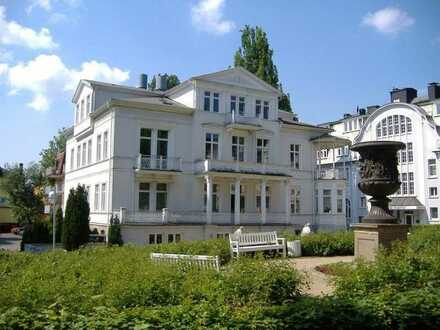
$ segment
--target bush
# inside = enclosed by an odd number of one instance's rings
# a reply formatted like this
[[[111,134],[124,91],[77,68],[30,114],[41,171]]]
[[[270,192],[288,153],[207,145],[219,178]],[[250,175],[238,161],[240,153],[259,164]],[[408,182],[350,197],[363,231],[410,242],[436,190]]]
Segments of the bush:
[[[351,231],[339,230],[341,231],[327,232],[320,232],[314,233],[304,236],[295,235],[287,231],[282,233],[283,237],[290,241],[295,240],[300,240],[302,253],[303,256],[337,256],[354,255],[354,233]]]
[[[110,224],[108,236],[108,244],[109,246],[116,245],[122,246],[123,242],[121,234],[121,230],[119,220],[117,216],[115,217],[112,216],[110,220]]]
[[[30,243],[52,243],[51,229],[51,225],[48,221],[44,220],[36,220],[33,224],[29,224],[24,227],[21,244],[22,245]]]

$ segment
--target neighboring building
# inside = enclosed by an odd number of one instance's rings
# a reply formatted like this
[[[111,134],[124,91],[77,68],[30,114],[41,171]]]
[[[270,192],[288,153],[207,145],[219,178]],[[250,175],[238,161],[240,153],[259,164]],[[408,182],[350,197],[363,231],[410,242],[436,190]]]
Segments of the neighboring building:
[[[0,168],[0,232],[9,232],[12,228],[13,227],[17,225],[17,223],[12,214],[12,212],[11,208],[8,203],[7,196],[6,192],[2,191],[1,188],[2,175],[3,171],[1,167]]]
[[[417,97],[417,90],[412,88],[394,89],[390,92],[390,103],[383,106],[375,106],[359,109],[355,115],[345,114],[343,119],[320,125],[333,129],[333,135],[349,139],[354,143],[363,141],[382,140],[400,141],[406,144],[406,148],[398,153],[400,179],[402,183],[401,188],[395,195],[391,196],[390,208],[401,223],[414,224],[425,223],[440,223],[439,212],[440,203],[439,196],[440,183],[438,175],[438,165],[440,153],[440,138],[439,134],[440,116],[440,86],[434,82],[428,85],[428,96]],[[367,197],[358,190],[357,185],[359,181],[358,166],[358,154],[345,149],[327,150],[328,158],[336,157],[336,167],[348,173],[347,208],[347,217],[349,222],[356,223],[367,214]],[[327,168],[331,166],[328,161],[322,160],[322,167]]]
[[[147,80],[143,74],[140,87],[129,87],[81,79],[74,96],[74,126],[66,145],[65,193],[80,184],[85,186],[89,194],[91,227],[106,232],[111,216],[118,216],[122,223],[123,240],[140,244],[168,242],[225,236],[241,225],[252,231],[300,229],[307,221],[322,229],[345,228],[345,181],[342,177],[326,176],[316,172],[316,153],[322,146],[346,144],[346,140],[329,135],[332,130],[298,122],[296,115],[278,109],[279,91],[244,69],[234,68],[215,73],[194,77],[167,91],[160,77],[156,78],[157,91],[146,90]]]
[[[57,195],[57,200],[56,204],[63,206],[64,204],[64,193],[65,159],[65,150],[57,154],[55,162],[55,166],[47,169],[46,171],[46,175],[48,178],[53,180],[53,186]],[[73,129],[68,129],[63,132],[69,136],[73,133]]]

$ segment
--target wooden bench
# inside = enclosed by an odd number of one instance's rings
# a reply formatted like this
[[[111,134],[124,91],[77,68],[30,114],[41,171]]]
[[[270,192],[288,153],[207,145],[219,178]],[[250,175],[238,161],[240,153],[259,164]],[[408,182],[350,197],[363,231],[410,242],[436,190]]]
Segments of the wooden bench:
[[[219,256],[192,255],[178,254],[156,253],[151,253],[150,256],[151,260],[158,262],[179,263],[183,264],[185,266],[196,267],[202,269],[214,269],[219,272],[220,266]]]
[[[284,238],[278,238],[277,234],[274,230],[273,232],[262,232],[250,233],[230,234],[230,244],[231,254],[233,258],[236,257],[238,258],[240,254],[248,252],[269,251],[274,250],[282,253],[283,257],[286,257],[286,246]]]

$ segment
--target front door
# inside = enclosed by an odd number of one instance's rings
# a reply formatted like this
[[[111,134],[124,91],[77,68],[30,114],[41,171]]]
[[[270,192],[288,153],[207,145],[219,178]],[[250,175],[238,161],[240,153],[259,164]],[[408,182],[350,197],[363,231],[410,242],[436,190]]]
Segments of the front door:
[[[405,224],[410,225],[412,225],[414,222],[414,214],[405,214]]]

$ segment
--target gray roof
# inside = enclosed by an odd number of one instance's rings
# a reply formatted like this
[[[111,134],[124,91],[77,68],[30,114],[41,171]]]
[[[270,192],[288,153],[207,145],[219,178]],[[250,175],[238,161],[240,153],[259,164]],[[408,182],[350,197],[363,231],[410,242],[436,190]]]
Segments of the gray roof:
[[[417,209],[422,208],[424,208],[423,204],[415,197],[393,197],[391,198],[391,202],[388,206],[393,209],[398,209],[404,207],[412,207]]]
[[[118,98],[118,100],[127,101],[137,102],[142,103],[158,105],[163,105],[174,106],[190,108],[185,105],[169,98],[164,96],[150,96],[148,97],[142,97],[122,98]]]

